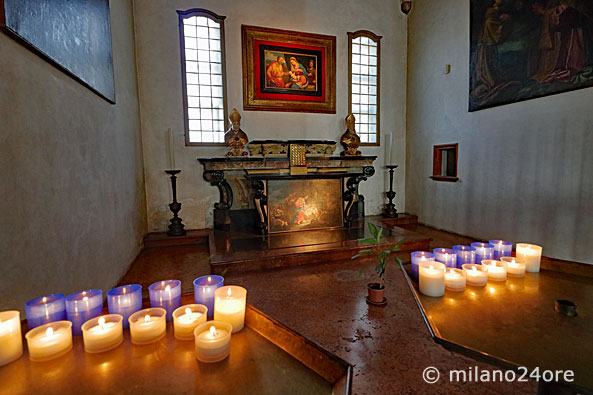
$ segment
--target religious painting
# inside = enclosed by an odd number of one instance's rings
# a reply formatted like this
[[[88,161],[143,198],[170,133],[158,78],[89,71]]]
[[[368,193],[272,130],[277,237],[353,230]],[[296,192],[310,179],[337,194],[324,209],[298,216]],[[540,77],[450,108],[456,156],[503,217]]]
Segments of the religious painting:
[[[335,36],[329,36],[242,25],[243,73],[244,110],[335,113],[335,40]]]
[[[343,227],[342,196],[342,179],[291,179],[289,180],[267,180],[268,202],[268,229],[270,233]]]
[[[593,0],[471,0],[470,81],[469,110],[474,111],[486,108],[593,86]]]

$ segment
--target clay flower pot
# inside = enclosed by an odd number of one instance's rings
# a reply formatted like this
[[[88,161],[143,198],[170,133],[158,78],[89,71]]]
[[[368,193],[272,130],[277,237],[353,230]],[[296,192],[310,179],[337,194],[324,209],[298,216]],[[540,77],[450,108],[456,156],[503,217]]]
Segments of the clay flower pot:
[[[384,287],[380,289],[380,284],[378,283],[370,283],[367,285],[368,295],[368,300],[369,302],[379,304],[384,302]]]

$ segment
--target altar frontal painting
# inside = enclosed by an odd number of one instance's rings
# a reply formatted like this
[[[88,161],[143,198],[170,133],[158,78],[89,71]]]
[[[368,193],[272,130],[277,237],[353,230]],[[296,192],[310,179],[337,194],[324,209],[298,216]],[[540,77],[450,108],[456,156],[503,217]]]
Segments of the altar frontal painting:
[[[316,179],[302,180],[268,180],[268,228],[270,233],[342,227],[343,223],[342,214],[342,190],[341,179]]]
[[[486,108],[593,86],[593,0],[471,0],[470,81],[469,110],[473,111]]]

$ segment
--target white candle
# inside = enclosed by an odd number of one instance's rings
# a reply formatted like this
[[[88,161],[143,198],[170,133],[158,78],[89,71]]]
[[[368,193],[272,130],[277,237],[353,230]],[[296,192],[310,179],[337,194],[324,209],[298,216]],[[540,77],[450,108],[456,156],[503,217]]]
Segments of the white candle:
[[[99,353],[108,351],[117,347],[123,342],[123,316],[118,314],[111,314],[93,318],[85,322],[81,327],[83,335],[84,346],[86,353]]]
[[[215,297],[214,320],[227,322],[231,324],[233,333],[240,331],[243,328],[244,324],[247,290],[239,286],[223,286],[215,290]]]
[[[21,356],[23,351],[22,344],[21,330],[20,315],[20,311],[5,311],[0,313],[0,366],[3,366],[16,360]]]
[[[27,340],[30,361],[45,361],[53,359],[63,355],[72,349],[72,322],[68,321],[58,321],[39,326],[27,332],[25,336]]]
[[[392,152],[392,150],[393,136],[391,132],[389,135],[389,141],[387,145],[386,143],[386,164],[389,165],[391,164]]]
[[[168,131],[168,161],[169,169],[171,170],[175,170],[175,162],[174,141],[174,135],[171,128],[169,128]]]
[[[506,263],[501,261],[491,260],[482,260],[482,268],[487,274],[489,280],[498,281],[506,281],[507,276]]]
[[[486,272],[481,270],[481,265],[471,264],[463,264],[462,267],[466,275],[466,281],[468,285],[477,286],[481,287],[486,285],[488,277]]]
[[[507,275],[517,277],[524,277],[526,270],[526,265],[525,261],[517,258],[511,257],[502,257],[499,259],[507,264]]]
[[[227,322],[217,321],[211,321],[200,324],[194,331],[195,347],[195,356],[198,361],[210,363],[217,362],[227,358],[230,352],[230,342],[233,329],[231,324]]]
[[[519,259],[524,260],[526,264],[526,272],[539,272],[542,252],[542,248],[541,246],[523,243],[518,243],[516,246],[516,258]]]
[[[194,339],[194,329],[200,324],[204,323],[207,319],[207,312],[208,310],[206,306],[198,304],[190,304],[178,308],[173,312],[174,332],[175,339],[184,340],[190,340]]]
[[[452,291],[461,291],[465,290],[466,286],[466,277],[463,271],[459,269],[448,268],[445,274],[445,289]]]
[[[141,310],[133,314],[129,317],[130,331],[132,343],[137,345],[148,344],[155,342],[161,339],[165,336],[166,328],[166,310],[162,308],[150,308]]]
[[[444,295],[445,287],[444,273],[445,265],[435,261],[428,261],[419,263],[419,286],[420,292],[427,296],[438,297]]]

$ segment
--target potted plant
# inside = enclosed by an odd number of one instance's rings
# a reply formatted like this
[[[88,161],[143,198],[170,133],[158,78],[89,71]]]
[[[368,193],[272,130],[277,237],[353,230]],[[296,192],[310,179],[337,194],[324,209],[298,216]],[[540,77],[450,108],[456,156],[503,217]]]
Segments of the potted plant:
[[[381,237],[383,228],[378,228],[373,224],[369,222],[368,227],[372,237],[361,240],[359,241],[372,247],[361,251],[360,253],[352,257],[353,260],[363,255],[374,255],[376,259],[375,273],[377,273],[379,282],[371,283],[367,284],[368,294],[367,301],[372,304],[377,304],[381,305],[386,303],[386,299],[384,296],[384,279],[386,267],[389,256],[392,252],[400,251],[399,246],[404,242],[404,238],[388,249],[384,250],[381,249]],[[396,256],[395,261],[400,269],[402,266],[402,261]]]

